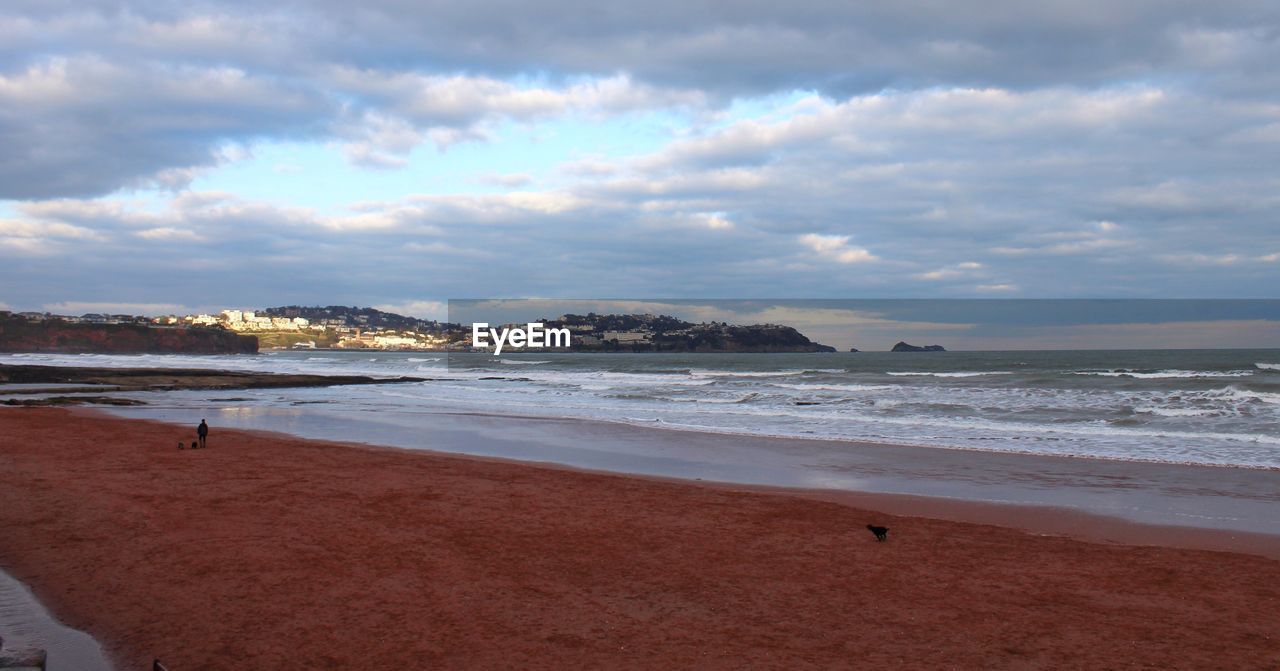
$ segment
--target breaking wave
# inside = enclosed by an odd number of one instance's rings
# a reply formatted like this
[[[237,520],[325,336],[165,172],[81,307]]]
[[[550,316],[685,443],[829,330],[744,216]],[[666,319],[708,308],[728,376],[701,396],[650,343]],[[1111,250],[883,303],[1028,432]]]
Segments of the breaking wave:
[[[1222,371],[1166,370],[1149,371],[1122,369],[1114,369],[1102,371],[1073,371],[1074,375],[1108,377],[1125,377],[1137,379],[1207,378],[1234,377],[1245,377],[1253,375],[1254,371],[1244,370]]]
[[[917,376],[924,377],[958,378],[988,376],[991,375],[1010,375],[1015,374],[1011,371],[967,371],[945,372],[886,372],[887,375],[899,377],[913,377]]]

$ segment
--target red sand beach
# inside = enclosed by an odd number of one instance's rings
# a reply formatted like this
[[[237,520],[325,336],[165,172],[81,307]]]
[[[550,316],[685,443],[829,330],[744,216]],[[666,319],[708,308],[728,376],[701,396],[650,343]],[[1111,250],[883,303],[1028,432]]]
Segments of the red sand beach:
[[[98,636],[122,669],[145,668],[157,656],[172,669],[537,668],[1277,668],[1280,658],[1280,561],[1250,554],[1101,543],[971,523],[889,515],[780,492],[747,491],[428,453],[350,446],[214,428],[207,451],[175,450],[189,428],[48,408],[0,409],[0,566],[28,584],[62,621]],[[863,527],[871,520],[891,527],[888,543],[877,543]]]

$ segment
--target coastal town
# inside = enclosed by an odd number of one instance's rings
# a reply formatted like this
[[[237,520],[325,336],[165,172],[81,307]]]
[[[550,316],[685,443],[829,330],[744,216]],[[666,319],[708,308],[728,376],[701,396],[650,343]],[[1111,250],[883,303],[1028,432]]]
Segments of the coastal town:
[[[264,347],[406,350],[442,350],[468,347],[460,327],[428,320],[422,320],[372,309],[336,307],[312,308],[291,306],[259,310],[224,309],[215,315],[203,314],[159,317],[152,322],[157,324],[220,327],[239,333],[257,336]]]
[[[9,318],[29,324],[48,324],[84,328],[91,326],[131,325],[156,330],[212,331],[256,338],[259,349],[365,349],[403,351],[469,351],[474,349],[470,325],[415,318],[366,307],[331,306],[323,307],[286,306],[260,309],[225,309],[213,312],[180,315],[146,316],[90,313],[74,316],[35,312],[5,313]],[[548,347],[541,350],[617,352],[801,352],[834,351],[829,347],[813,342],[792,327],[775,324],[735,325],[722,322],[690,323],[671,316],[647,314],[591,314],[581,315],[568,314],[539,321],[549,328],[562,329],[571,334],[569,347]]]

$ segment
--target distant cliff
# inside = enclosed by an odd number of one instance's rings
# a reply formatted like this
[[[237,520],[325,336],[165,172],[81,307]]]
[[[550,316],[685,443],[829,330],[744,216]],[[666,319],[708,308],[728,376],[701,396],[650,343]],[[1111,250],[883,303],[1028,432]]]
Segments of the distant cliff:
[[[941,352],[946,351],[942,346],[938,345],[916,346],[900,341],[892,347],[892,352]]]
[[[716,330],[697,331],[687,334],[658,336],[653,339],[650,351],[673,352],[728,352],[751,353],[808,352],[835,352],[835,348],[814,342],[792,327],[777,325],[751,325],[747,326],[726,326]],[[642,345],[632,346],[631,351],[646,351]],[[628,351],[626,344],[618,344],[620,350]]]
[[[566,328],[574,333],[570,350],[588,352],[674,352],[727,353],[835,352],[835,348],[814,342],[792,327],[778,324],[735,325],[719,322],[693,324],[671,316],[644,314],[622,315],[591,313],[587,315],[568,314],[554,320],[542,320],[549,328]]]
[[[19,315],[0,313],[0,352],[128,353],[169,353],[216,354],[256,353],[258,349],[257,337],[237,334],[218,328],[191,328],[155,327],[137,323],[110,324],[98,323],[73,323],[58,319],[29,320]]]

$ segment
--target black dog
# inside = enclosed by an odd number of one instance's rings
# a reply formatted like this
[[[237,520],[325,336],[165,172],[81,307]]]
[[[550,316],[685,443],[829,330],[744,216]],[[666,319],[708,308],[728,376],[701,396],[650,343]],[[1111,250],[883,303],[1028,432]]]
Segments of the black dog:
[[[885,527],[868,524],[866,528],[874,534],[878,542],[882,542],[886,540],[889,529]]]

